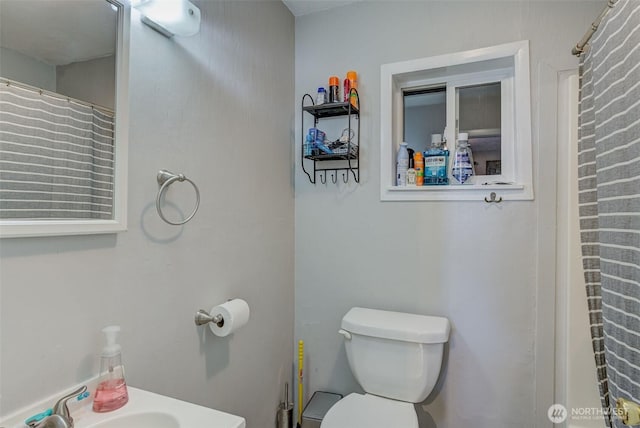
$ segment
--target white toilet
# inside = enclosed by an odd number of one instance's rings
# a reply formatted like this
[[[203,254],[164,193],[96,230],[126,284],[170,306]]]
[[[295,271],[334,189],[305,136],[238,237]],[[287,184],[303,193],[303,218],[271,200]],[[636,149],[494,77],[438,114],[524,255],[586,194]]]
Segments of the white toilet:
[[[450,326],[448,319],[444,318],[353,307],[343,318],[340,332],[345,338],[345,346],[349,364],[356,379],[367,394],[351,393],[329,409],[321,424],[321,428],[418,428],[418,420],[413,404],[422,402],[430,394],[439,376],[443,355],[444,344],[448,341]]]

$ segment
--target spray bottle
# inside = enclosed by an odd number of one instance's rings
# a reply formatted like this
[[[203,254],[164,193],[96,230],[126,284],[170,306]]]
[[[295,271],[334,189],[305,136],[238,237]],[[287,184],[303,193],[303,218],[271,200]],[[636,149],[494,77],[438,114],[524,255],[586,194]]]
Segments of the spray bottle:
[[[396,185],[402,187],[407,186],[406,175],[409,165],[409,154],[406,142],[401,142],[398,150],[396,160]]]

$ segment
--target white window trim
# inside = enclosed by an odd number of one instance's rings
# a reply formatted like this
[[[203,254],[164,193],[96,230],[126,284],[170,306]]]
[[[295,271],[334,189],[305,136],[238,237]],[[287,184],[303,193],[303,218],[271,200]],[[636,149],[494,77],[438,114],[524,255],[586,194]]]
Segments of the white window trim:
[[[472,200],[483,200],[490,192],[494,192],[504,200],[533,200],[531,129],[530,80],[529,69],[529,41],[521,41],[468,51],[381,65],[381,201]],[[447,86],[447,123],[455,125],[455,87],[500,80],[504,99],[513,93],[513,105],[502,105],[503,125],[503,141],[513,141],[515,144],[502,144],[503,167],[510,168],[501,176],[479,176],[472,180],[472,184],[440,186],[402,187],[395,186],[395,151],[402,140],[403,88],[436,85]],[[512,61],[513,68],[498,67],[469,73],[433,78],[424,78],[424,72],[435,69],[502,59]],[[446,135],[450,152],[454,151],[455,128],[450,125]],[[514,184],[502,185],[497,184],[483,185],[487,181],[508,181]],[[505,126],[510,117],[513,127]]]

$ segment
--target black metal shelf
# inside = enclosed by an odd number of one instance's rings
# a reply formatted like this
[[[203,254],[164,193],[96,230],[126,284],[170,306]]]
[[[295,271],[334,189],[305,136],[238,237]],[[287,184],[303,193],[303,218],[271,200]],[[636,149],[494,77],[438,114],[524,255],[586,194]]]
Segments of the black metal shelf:
[[[326,161],[349,160],[358,160],[358,155],[354,153],[349,154],[351,155],[343,154],[331,154],[323,153],[316,155],[310,155],[304,156],[304,158],[316,161]]]
[[[337,172],[342,171],[343,182],[348,183],[349,175],[353,175],[354,180],[359,184],[359,167],[360,109],[359,95],[356,89],[351,89],[350,94],[355,94],[355,105],[350,102],[330,103],[315,105],[311,94],[306,94],[302,97],[301,138],[301,162],[303,170],[308,177],[311,183],[315,184],[318,174],[323,185],[327,182],[327,171],[331,172],[331,179],[333,183],[337,183]],[[324,153],[308,155],[304,155],[305,134],[304,117],[304,111],[314,117],[314,128],[320,119],[347,116],[348,130],[351,130],[352,117],[358,122],[357,131],[354,136],[348,140],[346,153],[339,154],[333,153]],[[306,171],[305,160],[313,162],[313,170]],[[318,164],[327,161],[333,161],[332,166],[323,167]],[[305,106],[305,100],[309,100],[311,104]]]
[[[303,107],[303,111],[307,112],[314,116],[317,120],[318,119],[341,116],[352,114],[359,115],[359,109],[355,106],[348,102],[343,102],[339,103],[327,103],[318,105],[314,105]]]

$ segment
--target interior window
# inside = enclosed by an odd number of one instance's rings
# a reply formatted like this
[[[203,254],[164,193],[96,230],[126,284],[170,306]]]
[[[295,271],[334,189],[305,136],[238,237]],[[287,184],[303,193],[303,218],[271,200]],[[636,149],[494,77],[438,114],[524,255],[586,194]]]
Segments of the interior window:
[[[501,175],[501,142],[501,82],[496,82],[457,88],[457,114],[456,121],[458,133],[465,132],[469,134],[469,141],[474,157],[475,171],[477,175]]]
[[[429,88],[405,90],[403,94],[404,112],[404,141],[408,143],[408,146],[416,151],[422,151],[426,150],[431,146],[431,134],[442,134],[446,124],[446,87],[437,87],[433,88]]]
[[[531,109],[528,41],[519,41],[501,45],[385,64],[381,65],[380,152],[380,194],[383,201],[432,201],[486,200],[492,193],[507,200],[533,200],[531,130]],[[416,152],[430,150],[433,134],[440,134],[444,145],[440,146],[442,152],[430,152],[429,156],[436,156],[441,172],[445,167],[450,180],[457,139],[463,133],[468,134],[474,165],[474,175],[462,185],[452,181],[411,186],[397,185],[397,154],[403,140]]]

